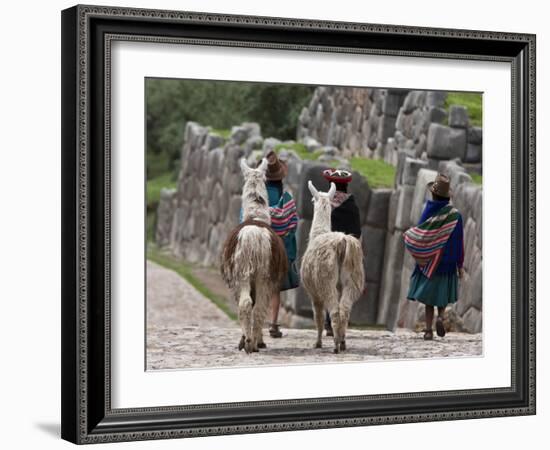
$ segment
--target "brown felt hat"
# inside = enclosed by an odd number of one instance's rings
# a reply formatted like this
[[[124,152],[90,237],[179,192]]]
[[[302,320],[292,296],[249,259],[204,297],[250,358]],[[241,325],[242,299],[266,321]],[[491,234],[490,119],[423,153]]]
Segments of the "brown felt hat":
[[[266,174],[266,179],[270,181],[276,181],[281,180],[286,177],[288,171],[288,167],[286,163],[278,158],[276,152],[272,150],[266,156],[268,163]]]
[[[437,195],[441,197],[450,198],[451,194],[450,183],[449,177],[443,174],[439,173],[436,176],[435,181],[427,183],[428,188],[432,193]]]

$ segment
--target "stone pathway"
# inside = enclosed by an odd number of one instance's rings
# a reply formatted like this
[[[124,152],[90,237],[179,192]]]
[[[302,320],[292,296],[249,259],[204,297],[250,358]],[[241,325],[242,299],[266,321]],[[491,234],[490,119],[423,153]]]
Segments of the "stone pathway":
[[[148,261],[147,266],[147,370],[270,365],[280,365],[378,360],[387,359],[482,356],[482,340],[480,334],[450,333],[443,339],[435,337],[433,342],[424,342],[421,333],[400,329],[394,333],[387,331],[351,329],[348,333],[347,341],[348,351],[333,355],[331,338],[324,338],[324,349],[313,349],[316,332],[312,330],[286,329],[282,339],[272,339],[265,332],[267,349],[250,355],[238,351],[237,346],[241,333],[238,324],[230,319],[209,300],[203,296],[177,274]]]

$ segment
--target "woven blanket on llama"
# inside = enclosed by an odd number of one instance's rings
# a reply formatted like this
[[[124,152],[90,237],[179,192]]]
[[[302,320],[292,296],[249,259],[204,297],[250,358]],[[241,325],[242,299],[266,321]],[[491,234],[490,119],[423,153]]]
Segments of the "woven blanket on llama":
[[[445,245],[458,222],[459,214],[457,210],[452,205],[447,205],[439,210],[436,215],[429,218],[424,222],[414,227],[410,228],[403,233],[404,239],[405,247],[413,256],[421,271],[426,277],[431,278],[435,271],[442,257]]]

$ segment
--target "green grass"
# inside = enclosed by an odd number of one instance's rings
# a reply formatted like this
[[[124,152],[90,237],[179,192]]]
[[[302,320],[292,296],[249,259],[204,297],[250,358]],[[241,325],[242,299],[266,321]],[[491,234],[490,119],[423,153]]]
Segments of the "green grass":
[[[225,139],[228,140],[231,134],[231,130],[229,129],[211,129],[210,133],[220,136]]]
[[[166,173],[164,174],[149,180],[147,180],[147,202],[148,206],[159,203],[161,190],[164,188],[176,188],[176,181],[174,176],[170,173]]]
[[[471,176],[473,182],[478,185],[482,185],[482,175],[476,174],[478,173],[472,173],[468,174]]]
[[[367,179],[368,183],[371,188],[391,188],[394,186],[395,174],[395,167],[381,160],[376,160],[360,157],[352,157],[350,161],[351,167],[354,170],[358,172]]]
[[[220,309],[232,320],[236,321],[237,317],[235,313],[230,310],[223,298],[215,294],[198,279],[193,275],[192,271],[193,265],[177,260],[173,257],[167,254],[162,252],[155,246],[150,244],[147,250],[147,258],[152,261],[166,268],[175,272],[191,284],[194,288],[211,301]]]
[[[470,124],[474,126],[482,126],[482,95],[474,93],[453,92],[449,92],[445,104],[445,110],[449,110],[450,105],[462,105],[467,107],[470,121]]]
[[[290,144],[286,144],[282,143],[275,146],[274,149],[277,153],[284,149],[288,149],[292,150],[303,160],[316,160],[323,154],[322,150],[318,150],[314,152],[308,152],[304,144],[302,143],[297,142]]]

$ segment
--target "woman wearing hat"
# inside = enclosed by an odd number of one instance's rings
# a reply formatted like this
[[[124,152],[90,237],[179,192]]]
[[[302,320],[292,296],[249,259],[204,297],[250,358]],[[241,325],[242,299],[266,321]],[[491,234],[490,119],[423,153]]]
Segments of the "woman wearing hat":
[[[271,226],[274,232],[282,238],[287,253],[289,269],[280,289],[282,291],[295,288],[299,286],[299,276],[295,264],[297,254],[296,233],[298,218],[295,201],[290,193],[284,189],[282,180],[285,178],[288,172],[288,166],[284,161],[280,160],[274,151],[270,151],[266,156],[268,163],[266,174],[266,185],[271,218]],[[282,336],[278,322],[278,315],[281,301],[280,292],[278,292],[273,295],[271,302],[271,321],[269,325],[269,333],[272,338],[281,338]]]
[[[464,248],[463,243],[463,222],[461,214],[450,203],[451,190],[449,178],[442,174],[437,174],[435,181],[427,184],[432,196],[432,200],[428,200],[425,206],[418,225],[407,230],[404,234],[405,246],[415,259],[416,265],[411,277],[407,298],[412,301],[419,301],[425,305],[425,315],[426,327],[424,331],[424,340],[433,340],[433,333],[432,326],[435,306],[438,310],[438,316],[436,322],[436,331],[438,336],[443,337],[446,332],[443,321],[446,305],[457,302],[458,279],[463,277]]]
[[[331,231],[338,231],[355,237],[361,239],[361,231],[359,210],[357,206],[353,195],[347,192],[348,186],[352,179],[352,172],[342,169],[327,169],[323,171],[323,176],[329,183],[334,182],[336,186],[336,192],[332,201],[331,226]],[[325,320],[325,328],[328,337],[333,335],[329,312],[327,310]]]

